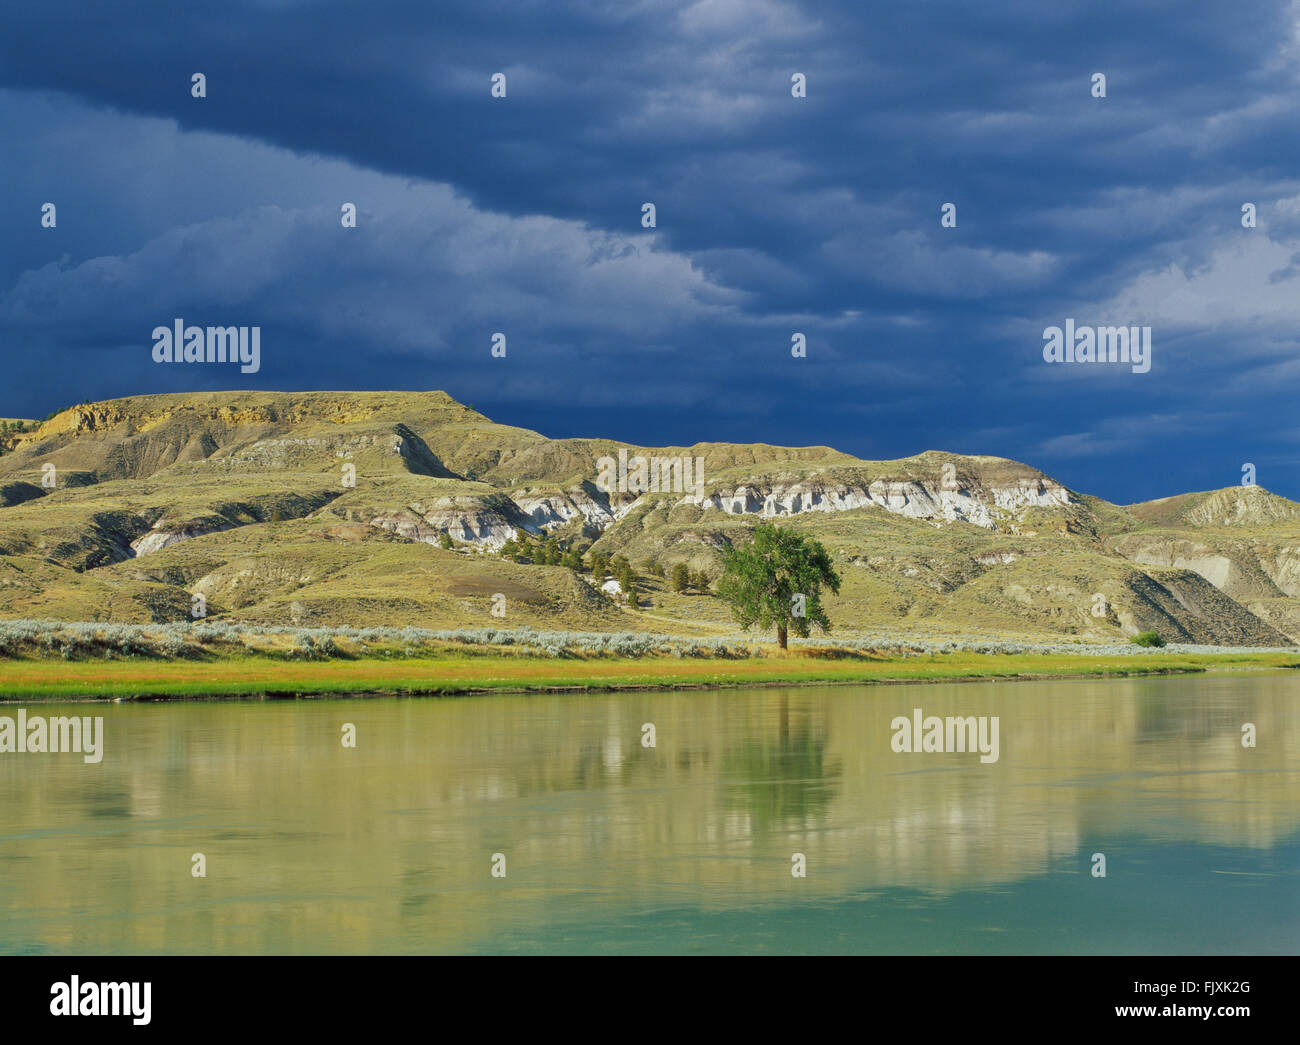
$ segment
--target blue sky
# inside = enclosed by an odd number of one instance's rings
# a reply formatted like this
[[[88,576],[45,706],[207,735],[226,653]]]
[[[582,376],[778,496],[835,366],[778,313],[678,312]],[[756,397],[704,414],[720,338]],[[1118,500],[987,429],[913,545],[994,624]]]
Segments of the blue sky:
[[[40,415],[80,399],[219,388],[444,390],[495,419],[557,436],[599,435],[647,445],[716,440],[828,445],[872,459],[940,449],[1023,459],[1071,486],[1121,503],[1237,484],[1248,461],[1264,487],[1300,499],[1300,334],[1300,2],[809,3],[747,2],[331,3],[283,0],[197,7],[145,0],[94,6],[45,0],[0,14],[0,356],[0,415]],[[194,323],[262,327],[262,371],[155,365],[150,331],[179,317]],[[1042,359],[1043,329],[1065,322],[1151,326],[1152,367],[1050,365]],[[340,226],[341,203],[357,204],[358,228]],[[57,228],[40,227],[43,203],[57,204]],[[791,358],[792,333],[807,335],[807,358]],[[957,227],[940,227],[941,205],[956,203]],[[507,333],[507,358],[490,356],[495,331]],[[192,73],[207,76],[207,98],[191,97]],[[641,227],[642,203],[657,207],[657,228]],[[495,72],[506,73],[506,98],[489,96]],[[807,98],[791,97],[792,74],[806,75]],[[1257,228],[1241,227],[1245,202],[1258,207]],[[1095,72],[1106,74],[1106,98],[1092,97]]]

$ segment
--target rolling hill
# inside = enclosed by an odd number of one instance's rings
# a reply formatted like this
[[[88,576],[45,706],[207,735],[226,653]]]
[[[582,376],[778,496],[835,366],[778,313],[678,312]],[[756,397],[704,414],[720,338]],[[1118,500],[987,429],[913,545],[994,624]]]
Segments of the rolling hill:
[[[598,438],[560,439],[496,423],[441,392],[226,392],[143,396],[73,406],[24,431],[0,432],[0,617],[137,622],[186,620],[199,594],[209,618],[272,624],[371,624],[461,627],[506,624],[577,630],[647,630],[695,635],[735,633],[725,606],[706,593],[672,593],[656,574],[681,561],[716,578],[722,549],[770,517],[824,542],[845,583],[826,604],[838,634],[1119,641],[1140,631],[1156,630],[1168,641],[1280,647],[1300,639],[1300,505],[1255,487],[1229,488],[1122,507],[1067,488],[1028,465],[1000,458],[929,451],[895,461],[863,461],[830,448],[704,443],[689,447],[640,448]],[[623,555],[639,569],[643,606],[635,610],[602,590],[606,576],[504,557],[501,548],[522,533],[609,556]],[[697,462],[690,488],[605,490],[600,461],[623,457]],[[504,595],[505,619],[492,615],[495,595]]]

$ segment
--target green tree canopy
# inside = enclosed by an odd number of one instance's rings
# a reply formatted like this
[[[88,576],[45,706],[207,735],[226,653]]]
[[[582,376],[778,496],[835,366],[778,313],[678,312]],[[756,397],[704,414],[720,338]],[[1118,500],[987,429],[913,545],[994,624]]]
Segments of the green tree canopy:
[[[688,566],[684,563],[679,562],[673,566],[670,578],[670,586],[672,591],[677,592],[685,592],[690,584],[690,571]]]
[[[755,625],[765,630],[775,626],[779,648],[786,649],[788,632],[793,631],[798,637],[807,637],[811,625],[829,633],[831,624],[820,602],[822,586],[838,594],[840,579],[825,548],[817,540],[765,522],[756,526],[752,541],[742,546],[725,549],[723,556],[724,571],[717,585],[718,595],[729,603],[733,617],[746,630]]]

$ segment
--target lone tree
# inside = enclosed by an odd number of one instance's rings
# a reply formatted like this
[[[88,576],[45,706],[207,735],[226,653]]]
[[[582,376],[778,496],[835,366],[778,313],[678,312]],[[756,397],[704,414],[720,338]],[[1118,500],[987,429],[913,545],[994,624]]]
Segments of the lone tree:
[[[723,573],[717,584],[717,595],[729,603],[733,617],[746,631],[755,624],[764,629],[775,626],[779,648],[785,651],[789,631],[807,638],[811,624],[828,633],[832,627],[820,603],[820,594],[823,584],[836,594],[840,589],[840,579],[825,548],[816,540],[766,522],[755,528],[753,540],[744,546],[729,548],[723,552]]]

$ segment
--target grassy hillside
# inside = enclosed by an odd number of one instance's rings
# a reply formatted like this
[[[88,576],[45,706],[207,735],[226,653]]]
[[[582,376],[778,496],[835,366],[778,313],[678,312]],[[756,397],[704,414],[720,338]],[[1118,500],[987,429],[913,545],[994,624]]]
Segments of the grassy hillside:
[[[1256,488],[1214,491],[1124,507],[1062,487],[1033,467],[1006,459],[933,450],[895,461],[862,461],[829,448],[703,443],[690,447],[638,448],[596,438],[551,440],[536,432],[495,423],[441,392],[230,392],[136,397],[69,407],[24,433],[10,433],[0,463],[0,618],[154,622],[187,621],[200,597],[208,619],[305,626],[379,625],[448,628],[500,625],[721,636],[734,630],[727,609],[706,591],[671,592],[662,578],[679,562],[716,580],[724,547],[747,538],[765,515],[825,543],[845,583],[826,603],[838,634],[1115,641],[1152,629],[1173,642],[1280,647],[1300,635],[1300,506]],[[661,493],[599,489],[597,461],[626,454],[704,462],[699,488]],[[582,570],[506,558],[501,546],[524,533],[586,554]],[[639,609],[602,590],[609,576],[590,573],[591,554],[626,557],[638,570]]]

